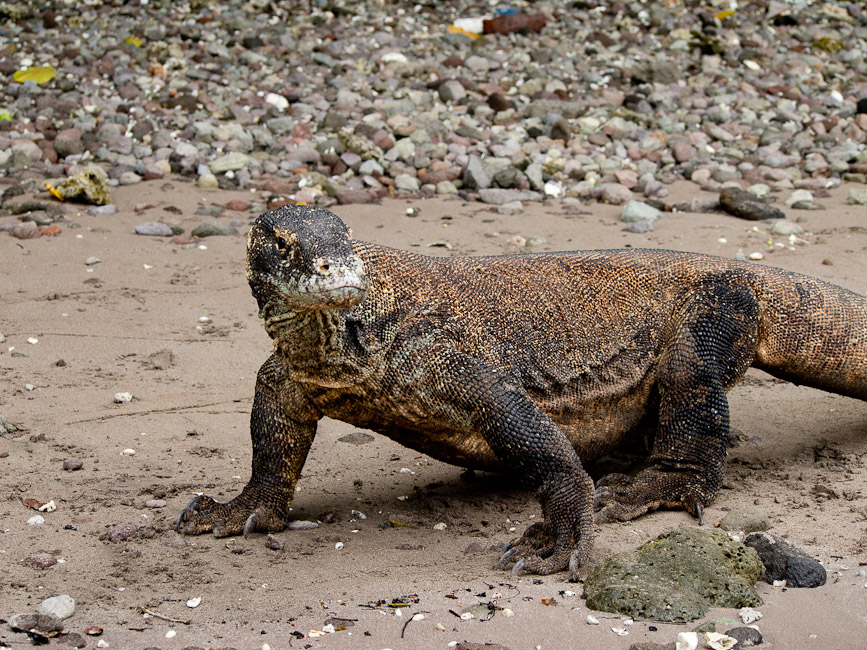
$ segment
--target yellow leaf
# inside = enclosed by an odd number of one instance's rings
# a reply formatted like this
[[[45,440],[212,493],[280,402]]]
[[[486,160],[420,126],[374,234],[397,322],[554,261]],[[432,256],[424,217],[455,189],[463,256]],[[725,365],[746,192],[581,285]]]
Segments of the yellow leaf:
[[[139,38],[132,36],[128,36],[123,42],[127,44],[131,44],[138,48],[143,45],[143,40]]]
[[[722,20],[729,17],[733,16],[736,12],[732,10],[725,10],[715,14],[715,18]]]
[[[56,73],[52,66],[46,66],[44,67],[32,67],[25,70],[17,71],[12,75],[15,82],[24,83],[31,80],[37,84],[43,84],[55,78]]]

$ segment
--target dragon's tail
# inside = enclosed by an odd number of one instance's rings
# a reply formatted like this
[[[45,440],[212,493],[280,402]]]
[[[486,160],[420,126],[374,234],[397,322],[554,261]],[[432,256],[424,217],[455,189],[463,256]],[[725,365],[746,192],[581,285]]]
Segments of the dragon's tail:
[[[780,270],[768,268],[760,273],[761,286],[757,291],[760,308],[759,341],[754,365],[782,379],[867,401],[867,297],[817,279]]]

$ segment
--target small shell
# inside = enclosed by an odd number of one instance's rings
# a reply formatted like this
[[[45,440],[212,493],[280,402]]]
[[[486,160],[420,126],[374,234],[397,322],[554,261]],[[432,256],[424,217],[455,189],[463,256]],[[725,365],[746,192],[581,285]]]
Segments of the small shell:
[[[130,402],[133,398],[130,392],[119,392],[114,395],[114,401],[117,403],[126,403]]]
[[[339,550],[345,547],[343,542],[337,542],[335,545],[335,550]]]
[[[698,643],[698,634],[695,632],[682,632],[678,634],[676,641],[676,650],[696,650]]]
[[[203,598],[199,597],[195,597],[186,601],[186,606],[190,608],[194,608],[198,607],[201,603]]]
[[[623,627],[618,628],[612,627],[611,630],[613,632],[619,636],[625,636],[629,634],[629,632]]]
[[[134,449],[129,448],[125,449],[121,452],[121,455],[128,456],[134,456],[136,452],[135,451]]]
[[[598,625],[599,623],[599,619],[594,616],[590,614],[588,614],[586,618],[586,621],[588,625]]]
[[[443,522],[439,522],[433,526],[433,529],[437,531],[441,531],[446,529],[447,528],[447,524]]]

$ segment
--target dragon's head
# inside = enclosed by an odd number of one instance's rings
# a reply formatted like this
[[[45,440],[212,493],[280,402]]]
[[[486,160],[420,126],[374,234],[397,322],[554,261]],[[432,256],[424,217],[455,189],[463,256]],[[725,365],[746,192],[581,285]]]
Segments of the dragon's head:
[[[368,281],[360,258],[353,250],[350,230],[336,215],[325,209],[306,206],[288,205],[260,215],[254,222],[248,236],[246,276],[259,305],[261,317],[266,318],[291,311],[343,309],[354,307],[366,297]]]

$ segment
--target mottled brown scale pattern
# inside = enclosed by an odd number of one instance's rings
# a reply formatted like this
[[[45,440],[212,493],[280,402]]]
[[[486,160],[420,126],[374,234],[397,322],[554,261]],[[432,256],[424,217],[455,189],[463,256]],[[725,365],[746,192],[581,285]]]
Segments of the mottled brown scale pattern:
[[[186,533],[214,532],[217,536],[284,528],[296,482],[321,418],[327,416],[380,432],[406,446],[459,466],[510,472],[536,488],[545,518],[502,554],[500,567],[544,575],[569,568],[572,578],[591,551],[594,506],[601,521],[628,520],[659,507],[685,509],[699,517],[722,483],[729,426],[727,392],[752,364],[782,378],[867,400],[867,299],[854,293],[812,278],[770,268],[689,253],[641,250],[612,250],[475,258],[433,258],[356,241],[338,217],[323,209],[289,206],[262,215],[254,224],[248,240],[247,276],[276,349],[259,372],[251,421],[253,468],[251,480],[239,496],[224,505],[199,496],[179,515],[178,529]],[[653,446],[648,467],[634,476],[608,475],[595,486],[581,465],[619,447],[637,444],[642,428],[653,426]]]

